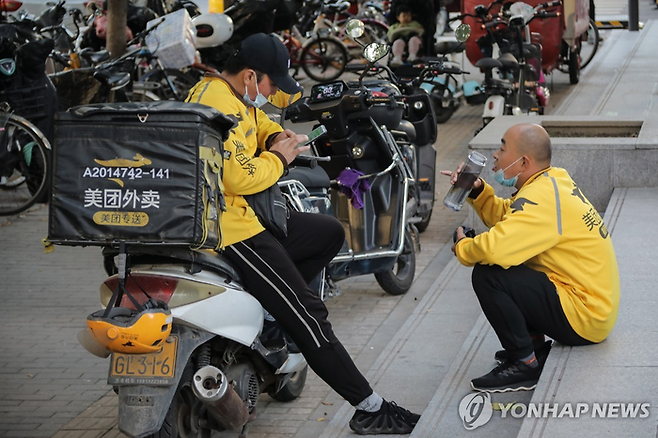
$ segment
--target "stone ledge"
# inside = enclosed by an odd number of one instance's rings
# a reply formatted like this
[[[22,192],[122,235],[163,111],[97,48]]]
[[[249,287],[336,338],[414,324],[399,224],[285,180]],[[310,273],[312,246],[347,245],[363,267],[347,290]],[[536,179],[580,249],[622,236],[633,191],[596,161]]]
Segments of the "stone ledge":
[[[566,169],[587,197],[601,213],[605,210],[614,188],[633,187],[658,187],[658,175],[655,171],[658,155],[657,129],[652,124],[639,120],[626,120],[615,117],[593,116],[572,117],[566,116],[504,116],[496,118],[483,129],[469,144],[469,149],[480,150],[491,160],[481,175],[485,180],[492,181],[493,153],[500,147],[500,140],[507,129],[515,124],[528,122],[542,125],[549,131],[555,132],[562,130],[564,135],[575,136],[561,136],[559,132],[552,136],[553,154],[552,165]],[[499,196],[509,196],[516,190],[496,187],[496,191]]]

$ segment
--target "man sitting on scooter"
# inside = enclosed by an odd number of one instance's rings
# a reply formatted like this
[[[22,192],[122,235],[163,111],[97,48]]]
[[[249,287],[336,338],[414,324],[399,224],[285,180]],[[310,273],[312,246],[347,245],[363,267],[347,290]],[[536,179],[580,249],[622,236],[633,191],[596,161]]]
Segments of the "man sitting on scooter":
[[[272,35],[256,34],[243,40],[239,49],[227,59],[222,75],[208,75],[192,88],[187,100],[212,106],[235,119],[237,124],[225,143],[223,183],[225,187],[226,209],[221,223],[226,246],[224,253],[242,273],[248,290],[276,320],[297,345],[313,370],[338,393],[357,409],[349,424],[351,429],[360,434],[409,434],[421,417],[383,399],[374,392],[334,333],[327,317],[328,312],[324,304],[308,285],[335,256],[345,241],[344,230],[340,222],[331,216],[290,211],[287,237],[279,240],[263,227],[243,196],[260,192],[275,184],[295,157],[311,147],[298,145],[308,139],[271,121],[259,107],[266,103],[268,97],[280,89],[291,95],[303,90],[288,73],[289,55],[284,45]]]

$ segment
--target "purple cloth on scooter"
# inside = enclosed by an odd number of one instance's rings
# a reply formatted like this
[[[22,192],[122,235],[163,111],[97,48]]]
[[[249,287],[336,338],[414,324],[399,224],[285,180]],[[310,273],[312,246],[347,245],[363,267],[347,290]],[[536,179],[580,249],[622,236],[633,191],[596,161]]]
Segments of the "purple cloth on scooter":
[[[371,188],[370,184],[365,178],[359,179],[359,177],[365,174],[355,169],[347,168],[341,171],[336,180],[339,184],[340,190],[349,198],[352,205],[355,209],[359,209],[363,208],[363,194]]]

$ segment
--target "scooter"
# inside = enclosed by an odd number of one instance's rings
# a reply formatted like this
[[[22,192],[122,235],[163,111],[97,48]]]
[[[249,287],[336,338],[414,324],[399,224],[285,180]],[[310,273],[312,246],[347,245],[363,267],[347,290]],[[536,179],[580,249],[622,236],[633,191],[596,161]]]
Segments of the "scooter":
[[[78,339],[87,350],[101,357],[112,355],[107,379],[119,396],[119,430],[131,437],[158,436],[204,436],[212,431],[239,430],[245,435],[249,424],[255,417],[259,395],[266,392],[277,401],[290,401],[298,398],[304,388],[308,368],[304,357],[294,345],[289,343],[256,299],[243,288],[239,273],[220,255],[178,247],[144,245],[133,247],[122,245],[118,248],[104,248],[105,267],[110,276],[101,284],[101,301],[107,309],[107,314],[102,310],[88,317],[89,328],[79,332]],[[131,353],[129,345],[138,349],[145,338],[147,352]],[[164,311],[167,316],[165,325],[157,316]],[[155,335],[156,345],[149,350],[152,340]],[[166,324],[170,332],[162,334]],[[107,340],[103,346],[98,339]]]
[[[432,145],[436,137],[436,124],[427,92],[404,95],[394,82],[384,80],[364,81],[366,75],[384,69],[393,75],[389,68],[375,64],[388,53],[388,45],[374,43],[365,47],[364,55],[369,64],[358,67],[362,71],[358,81],[348,83],[341,81],[314,85],[309,95],[287,108],[284,118],[293,122],[315,121],[327,127],[327,135],[314,143],[312,151],[319,165],[312,169],[293,169],[280,185],[290,204],[301,211],[310,211],[333,215],[344,224],[347,243],[327,268],[326,278],[330,295],[335,281],[353,276],[373,273],[380,286],[389,294],[398,295],[407,292],[414,279],[418,228],[427,226],[432,212],[434,197],[434,167],[436,153]],[[348,21],[347,32],[358,41],[359,30],[352,30]]]
[[[298,398],[305,385],[308,364],[296,345],[288,341],[278,326],[245,287],[240,274],[222,255],[221,219],[224,203],[221,182],[222,145],[235,123],[225,115],[205,105],[165,101],[145,103],[103,104],[84,106],[59,114],[53,161],[49,237],[54,244],[80,246],[95,245],[103,247],[102,256],[107,277],[100,286],[102,309],[87,316],[87,327],[80,331],[77,339],[90,352],[100,357],[110,357],[108,382],[118,394],[118,428],[129,437],[170,437],[209,436],[214,431],[241,431],[246,434],[249,422],[255,418],[259,394],[265,393],[282,402]],[[86,203],[76,193],[129,193],[132,201],[126,204]],[[91,132],[102,146],[88,148],[76,139],[78,132]],[[84,166],[84,177],[68,178],[67,166]]]
[[[478,39],[478,45],[485,57],[474,64],[486,73],[483,87],[487,96],[483,112],[483,127],[499,115],[543,114],[545,108],[548,104],[550,93],[546,86],[541,66],[541,47],[531,42],[531,37],[528,25],[535,18],[545,19],[551,17],[558,17],[560,14],[545,9],[561,5],[560,0],[540,4],[534,8],[522,2],[504,4],[501,13],[492,17],[490,10],[501,2],[495,1],[488,8],[481,5],[475,7],[475,14],[463,14],[460,18],[472,17],[477,19],[487,31],[487,35]],[[498,49],[501,55],[493,59],[495,45]],[[494,71],[498,72],[499,78],[494,77]]]

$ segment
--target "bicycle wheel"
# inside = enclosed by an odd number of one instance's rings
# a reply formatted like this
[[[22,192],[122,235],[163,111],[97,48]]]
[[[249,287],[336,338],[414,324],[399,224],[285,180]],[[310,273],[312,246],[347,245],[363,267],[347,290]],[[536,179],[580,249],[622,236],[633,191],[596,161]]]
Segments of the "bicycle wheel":
[[[0,215],[10,215],[22,212],[37,202],[43,202],[46,196],[50,169],[50,160],[49,155],[50,145],[47,139],[32,123],[21,117],[14,114],[0,113],[0,126],[4,128],[0,133]]]
[[[338,78],[345,70],[348,59],[347,51],[344,45],[340,41],[333,39],[319,37],[308,42],[303,48],[300,57],[300,62],[304,71],[308,77],[318,82],[329,82]]]
[[[582,36],[580,51],[580,68],[581,70],[587,66],[597,52],[600,41],[600,37],[598,29],[594,21],[590,19],[589,26],[587,33]]]
[[[186,73],[176,69],[167,69],[163,70],[154,70],[148,73],[141,78],[139,81],[156,85],[151,91],[155,93],[161,100],[175,100],[184,101],[187,97],[189,91],[196,83],[194,79]],[[167,78],[172,85],[168,85]]]

